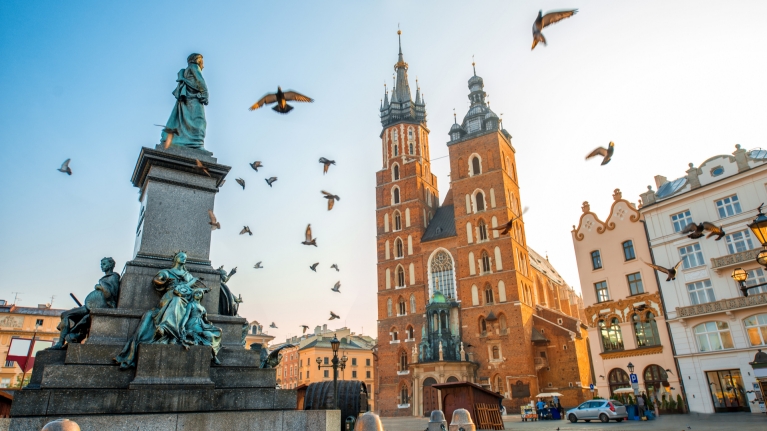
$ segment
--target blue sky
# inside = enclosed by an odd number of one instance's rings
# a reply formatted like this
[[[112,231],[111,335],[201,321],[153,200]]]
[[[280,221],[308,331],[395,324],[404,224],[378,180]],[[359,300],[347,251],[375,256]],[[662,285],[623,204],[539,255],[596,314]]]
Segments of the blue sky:
[[[210,90],[206,147],[233,170],[217,198],[216,213],[224,229],[213,233],[212,264],[240,267],[228,286],[245,298],[240,314],[267,324],[276,321],[278,339],[299,332],[298,324],[325,324],[329,308],[342,316],[341,323],[374,335],[376,322],[375,171],[381,168],[378,107],[396,59],[398,22],[413,91],[417,75],[427,102],[432,158],[443,156],[454,107],[462,117],[466,110],[472,54],[495,112],[502,113],[517,152],[522,204],[531,208],[525,219],[529,245],[549,257],[570,284],[579,287],[570,232],[585,199],[604,218],[616,187],[634,202],[658,173],[674,179],[712,155],[732,152],[737,142],[745,148],[767,147],[764,141],[767,37],[763,29],[767,2],[476,1],[282,2],[75,2],[6,0],[0,4],[0,36],[2,99],[0,106],[0,147],[2,151],[0,233],[0,297],[29,305],[54,301],[54,307],[72,307],[69,291],[83,298],[99,278],[99,258],[114,256],[120,269],[131,256],[139,207],[137,190],[128,182],[141,146],[154,146],[172,107],[175,76],[191,51],[205,55],[204,75]],[[278,85],[302,92],[317,100],[282,117],[269,110],[249,112],[247,106]],[[538,9],[580,8],[578,15],[544,30],[550,46],[530,51],[531,26]],[[606,168],[582,159],[591,148],[616,142],[616,156]],[[448,159],[433,161],[442,197],[448,189]],[[320,248],[301,247],[303,228],[311,221]],[[318,190],[330,190],[343,198],[330,213]],[[321,155],[338,161],[325,177],[317,160]],[[72,158],[73,177],[55,170],[65,158]],[[246,163],[261,159],[266,168],[255,174]],[[236,235],[244,223],[253,228],[253,238]],[[262,178],[274,175],[281,179],[269,190]],[[233,180],[243,176],[249,184],[243,192]],[[312,273],[306,266],[320,260],[320,273]],[[329,290],[340,279],[342,296]],[[264,261],[265,270],[252,270],[254,262]],[[341,273],[329,270],[330,263],[339,263]]]

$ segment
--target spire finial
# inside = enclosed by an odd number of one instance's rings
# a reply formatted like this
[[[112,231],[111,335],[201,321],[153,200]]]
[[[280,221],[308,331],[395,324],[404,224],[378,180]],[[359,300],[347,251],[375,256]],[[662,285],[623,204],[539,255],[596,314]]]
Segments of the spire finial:
[[[454,123],[457,124],[457,118],[455,110],[455,108],[453,108],[454,114],[453,112],[454,116]]]
[[[401,44],[401,33],[399,22],[398,24],[398,28],[397,35],[398,33],[399,51],[399,55],[402,55]]]
[[[474,73],[474,76],[476,76],[476,70],[475,66],[474,55],[472,55],[472,65]]]

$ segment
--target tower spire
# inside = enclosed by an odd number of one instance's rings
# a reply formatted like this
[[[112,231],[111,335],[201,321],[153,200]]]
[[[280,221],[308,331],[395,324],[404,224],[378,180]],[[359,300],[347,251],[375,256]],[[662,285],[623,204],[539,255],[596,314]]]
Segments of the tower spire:
[[[472,64],[474,75],[474,76],[478,76],[476,74],[475,62],[474,59],[474,55],[472,55]]]

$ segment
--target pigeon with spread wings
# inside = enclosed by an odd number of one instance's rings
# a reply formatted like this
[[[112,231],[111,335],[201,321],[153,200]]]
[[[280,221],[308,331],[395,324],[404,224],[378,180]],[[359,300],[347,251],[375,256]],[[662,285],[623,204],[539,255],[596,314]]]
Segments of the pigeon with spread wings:
[[[338,293],[342,293],[340,291],[341,284],[340,281],[338,281],[331,290]]]
[[[265,179],[265,180],[270,187],[272,187],[272,184],[279,178],[275,177],[271,177],[267,179]]]
[[[253,235],[249,227],[250,226],[244,226],[242,230],[240,231],[239,235],[242,235],[246,233],[250,235],[251,236]]]
[[[540,41],[545,45],[547,44],[545,37],[542,35],[541,31],[548,26],[570,17],[577,13],[577,9],[573,10],[552,11],[544,15],[542,14],[542,10],[540,10],[532,28],[533,36],[533,43],[531,49],[532,51]]]
[[[333,263],[335,264],[332,264],[330,268],[333,269],[335,269],[338,273],[340,270],[337,264]]]
[[[600,147],[596,148],[590,153],[586,157],[586,161],[593,157],[602,156],[603,158],[601,165],[605,165],[610,162],[614,152],[614,143],[611,141],[608,146],[608,148]]]
[[[332,210],[335,201],[340,201],[340,197],[337,195],[335,195],[326,191],[321,191],[321,192],[328,201],[328,211]]]
[[[705,238],[709,238],[713,236],[717,236],[716,241],[721,240],[726,234],[722,227],[718,227],[709,222],[703,222],[699,224],[691,223],[686,226],[680,233],[689,237],[687,238],[695,239],[703,237],[706,231],[710,233]]]
[[[317,247],[316,240],[316,238],[312,238],[311,224],[308,224],[305,233],[305,241],[302,242],[302,244],[310,246],[312,245],[316,247]]]
[[[273,328],[278,329],[278,328],[275,323],[276,322],[272,322],[270,325],[270,328]]]
[[[511,229],[513,222],[521,217],[521,215],[516,217],[511,218],[508,222],[503,225],[493,228],[491,229],[494,230],[501,230],[500,234],[503,235],[507,234]],[[522,214],[525,214],[529,209],[529,207],[525,207],[522,212]]]
[[[302,328],[303,332],[302,332],[304,335],[309,328],[309,326],[305,325],[298,325]]]
[[[210,219],[209,223],[211,226],[211,230],[214,230],[222,228],[220,224],[217,220],[212,210],[208,210],[209,219]]]
[[[263,261],[260,261],[256,263],[253,268],[256,269],[263,269],[262,262]]]
[[[66,159],[62,164],[60,168],[58,169],[57,170],[63,173],[66,173],[71,176],[72,175],[72,171],[69,165],[71,159]]]
[[[297,92],[290,90],[283,92],[279,85],[277,93],[269,93],[263,96],[259,101],[252,105],[249,109],[251,111],[258,109],[268,104],[277,103],[272,109],[281,114],[286,114],[294,108],[286,102],[291,101],[311,103],[314,100]]]
[[[319,163],[321,163],[324,165],[323,170],[323,175],[327,173],[330,165],[334,165],[337,163],[333,160],[330,160],[324,157],[319,158]]]
[[[668,276],[666,280],[667,281],[675,280],[679,268],[682,264],[685,259],[681,259],[673,268],[667,268],[657,265],[646,262],[642,260],[644,263],[657,271],[664,273]]]
[[[236,182],[241,186],[244,191],[245,188],[245,180],[241,178],[236,178]]]
[[[330,318],[328,320],[340,319],[340,316],[336,315],[334,312],[330,311]]]
[[[316,272],[316,269],[319,263],[319,262],[312,264],[310,267],[311,270],[315,272]]]
[[[211,177],[211,176],[208,170],[199,159],[195,159],[196,167],[208,176]]]
[[[257,173],[259,167],[263,167],[262,162],[260,161],[255,161],[249,164]]]

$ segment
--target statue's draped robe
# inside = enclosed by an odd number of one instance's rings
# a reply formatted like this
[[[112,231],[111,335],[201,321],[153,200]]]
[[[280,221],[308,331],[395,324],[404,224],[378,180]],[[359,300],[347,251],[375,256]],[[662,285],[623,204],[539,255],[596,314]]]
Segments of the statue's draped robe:
[[[88,294],[82,306],[64,312],[61,316],[62,322],[60,325],[61,334],[59,340],[54,348],[64,348],[64,342],[69,343],[79,343],[86,338],[89,332],[91,323],[90,312],[95,308],[116,308],[119,292],[120,278],[119,274],[113,272],[104,276],[99,280],[99,284],[105,289],[106,293],[95,289]]]
[[[188,344],[211,346],[213,350],[213,355],[216,356],[221,348],[221,342],[222,330],[214,326],[207,321],[207,313],[205,308],[197,301],[192,301],[187,305],[186,314],[183,323],[185,331],[185,338]]]
[[[140,344],[156,343],[179,344],[183,341],[182,337],[181,322],[185,313],[187,304],[191,298],[192,290],[190,286],[197,280],[188,272],[184,270],[178,272],[171,269],[159,271],[158,276],[162,276],[166,279],[165,283],[155,285],[155,289],[164,293],[157,307],[144,313],[135,332],[115,359],[122,367],[135,367],[138,348]],[[161,326],[165,334],[156,337],[157,328]]]
[[[165,143],[168,132],[173,134],[172,144],[191,148],[202,149],[206,132],[207,124],[203,105],[208,105],[208,90],[200,68],[197,63],[189,63],[187,68],[179,71],[177,80],[178,84],[173,93],[177,101],[166,124],[161,136],[161,143]]]
[[[218,310],[218,314],[228,316],[238,316],[238,308],[239,304],[237,303],[233,294],[225,283],[222,281],[220,284],[219,303]]]

